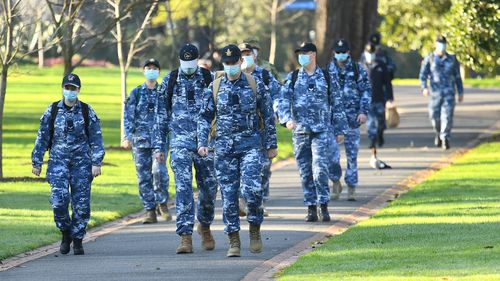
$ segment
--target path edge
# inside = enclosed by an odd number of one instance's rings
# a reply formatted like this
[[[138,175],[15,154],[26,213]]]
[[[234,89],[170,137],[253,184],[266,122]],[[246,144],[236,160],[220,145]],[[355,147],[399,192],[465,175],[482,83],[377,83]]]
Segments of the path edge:
[[[434,173],[452,164],[455,160],[479,145],[496,135],[500,129],[500,121],[497,121],[495,124],[484,130],[474,139],[470,141],[464,146],[434,162],[428,168],[418,171],[384,191],[384,192],[365,204],[361,206],[352,213],[344,217],[325,230],[316,234],[311,237],[299,242],[285,251],[263,262],[246,275],[242,280],[245,281],[265,281],[274,280],[278,277],[277,274],[287,267],[293,264],[301,256],[315,249],[318,244],[320,245],[334,235],[339,235],[358,223],[368,219],[391,202],[397,199],[400,195],[405,193],[426,180]]]

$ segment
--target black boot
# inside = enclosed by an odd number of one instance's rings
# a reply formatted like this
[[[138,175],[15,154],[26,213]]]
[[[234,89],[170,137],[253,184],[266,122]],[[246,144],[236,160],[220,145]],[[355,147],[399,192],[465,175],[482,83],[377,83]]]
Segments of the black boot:
[[[315,205],[311,205],[309,206],[308,207],[308,213],[306,217],[306,222],[314,222],[318,221],[317,206]]]
[[[84,255],[84,250],[82,244],[82,239],[75,239],[77,238],[73,239],[73,247],[74,255]]]
[[[435,137],[434,143],[436,147],[440,147],[442,146],[442,142],[440,138],[440,134],[438,132]]]
[[[331,220],[328,209],[328,205],[326,204],[322,204],[320,205],[321,213],[321,217],[323,222],[329,222]]]
[[[377,137],[378,147],[383,147],[384,143],[385,143],[383,133],[383,131],[379,131]]]
[[[450,149],[450,144],[448,139],[445,139],[442,144],[442,148],[443,150],[447,150]]]
[[[60,252],[61,254],[65,254],[69,253],[70,249],[70,245],[72,241],[69,231],[62,231],[62,240],[60,246]]]

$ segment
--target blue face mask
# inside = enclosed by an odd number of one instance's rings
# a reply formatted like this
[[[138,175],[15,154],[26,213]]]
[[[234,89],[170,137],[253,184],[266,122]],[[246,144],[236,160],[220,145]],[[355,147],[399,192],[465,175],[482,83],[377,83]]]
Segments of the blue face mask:
[[[232,77],[236,76],[241,70],[240,67],[241,66],[237,64],[235,65],[224,65],[224,70],[227,75]]]
[[[159,76],[159,70],[150,69],[146,69],[144,72],[144,74],[147,80],[156,81]]]
[[[247,68],[252,66],[254,65],[254,61],[253,56],[243,56],[244,63]]]
[[[339,62],[343,62],[345,61],[349,58],[349,54],[345,53],[335,53],[335,56],[336,60],[341,61]]]
[[[440,53],[444,53],[446,49],[446,45],[445,43],[437,42],[436,45],[436,51]]]
[[[64,98],[70,102],[72,102],[76,101],[78,93],[79,92],[75,91],[63,89],[63,94]]]
[[[310,56],[306,54],[299,54],[298,56],[298,60],[299,64],[303,67],[306,67],[310,62]]]
[[[180,67],[182,72],[186,74],[187,75],[191,75],[196,72],[197,68],[187,67],[183,68],[185,67]]]

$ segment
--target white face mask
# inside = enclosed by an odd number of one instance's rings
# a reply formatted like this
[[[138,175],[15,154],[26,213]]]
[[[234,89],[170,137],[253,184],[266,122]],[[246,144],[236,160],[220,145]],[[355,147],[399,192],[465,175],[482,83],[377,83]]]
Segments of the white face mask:
[[[441,42],[436,42],[435,46],[436,48],[436,52],[440,53],[444,53],[446,49],[446,44]]]
[[[242,59],[243,57],[243,62],[241,66],[241,69],[245,69],[253,66],[254,64],[254,59],[252,55],[248,55],[250,56],[243,56]]]
[[[375,58],[375,54],[365,51],[364,53],[365,59],[367,63],[371,63],[373,62]]]
[[[186,61],[180,60],[180,68],[182,72],[188,75],[192,75],[196,70],[198,66],[198,59],[194,59],[196,60]]]

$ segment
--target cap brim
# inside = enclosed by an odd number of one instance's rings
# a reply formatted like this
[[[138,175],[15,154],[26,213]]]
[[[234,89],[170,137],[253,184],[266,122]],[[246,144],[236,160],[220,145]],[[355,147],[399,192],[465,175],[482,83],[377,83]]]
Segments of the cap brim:
[[[68,83],[64,83],[63,86],[63,87],[67,85],[71,85],[76,87],[79,88],[80,88],[80,85],[74,84],[76,83],[66,82]]]
[[[144,64],[143,68],[149,65],[152,65],[158,67],[156,68],[161,68],[159,64],[151,62],[149,63]]]
[[[241,58],[239,57],[223,57],[221,60],[223,63],[228,62],[232,63],[236,62]]]
[[[299,48],[295,50],[295,53],[302,52],[306,52],[308,51],[302,48]]]

